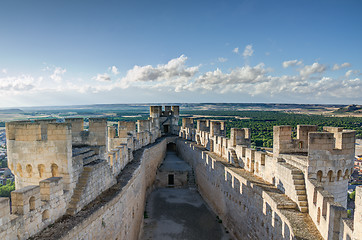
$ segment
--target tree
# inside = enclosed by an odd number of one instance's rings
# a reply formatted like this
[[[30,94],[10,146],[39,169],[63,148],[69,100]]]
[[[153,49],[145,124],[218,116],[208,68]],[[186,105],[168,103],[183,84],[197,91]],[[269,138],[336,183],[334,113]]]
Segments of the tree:
[[[0,197],[10,197],[11,194],[10,193],[15,190],[15,183],[10,181],[11,180],[7,180],[7,184],[3,186],[0,186]]]

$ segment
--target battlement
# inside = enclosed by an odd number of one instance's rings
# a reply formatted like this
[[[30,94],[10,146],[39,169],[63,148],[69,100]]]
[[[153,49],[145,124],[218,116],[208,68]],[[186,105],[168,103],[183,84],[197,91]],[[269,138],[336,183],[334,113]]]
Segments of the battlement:
[[[150,106],[150,117],[154,118],[158,118],[161,117],[162,113],[162,106]]]
[[[210,120],[203,119],[199,119],[198,121],[197,119],[197,131],[207,131],[207,133],[210,129]]]
[[[164,110],[163,111],[162,106],[150,106],[150,117],[155,118],[165,117],[172,116],[179,116],[179,106],[173,105],[175,106],[164,106]]]
[[[198,129],[195,133],[191,128],[183,127],[179,135],[186,139],[194,141],[207,149],[215,155],[220,157],[236,167],[240,167],[249,172],[271,183],[296,203],[298,210],[303,213],[308,212],[324,239],[351,239],[355,234],[344,219],[346,216],[347,194],[348,180],[353,170],[355,131],[331,127],[324,127],[322,132],[317,132],[317,126],[303,125],[298,125],[296,131],[297,138],[292,139],[292,126],[274,126],[274,142],[273,153],[268,151],[260,151],[249,147],[251,138],[249,129],[231,129],[230,140],[221,135],[223,127],[219,122],[210,121],[210,132],[200,130],[208,130],[206,120],[202,120],[198,122]]]
[[[124,121],[119,121],[118,124],[118,135],[120,138],[124,138],[129,136],[130,135],[135,135],[136,133],[136,122]]]
[[[84,131],[84,119],[82,118],[67,118],[66,117],[65,122],[71,124],[72,128],[72,133],[74,134],[78,134],[83,131]]]
[[[171,109],[173,113],[174,114],[172,115],[179,116],[179,106],[172,106]]]
[[[150,131],[150,120],[137,120],[137,128],[138,126],[137,131],[138,129],[137,133],[138,132]]]
[[[27,141],[31,142],[32,141],[63,140],[67,140],[70,134],[71,126],[70,124],[62,123],[56,123],[52,120],[50,121],[46,121],[39,121],[33,122],[29,121],[13,122],[6,123],[6,133],[8,141]]]
[[[320,232],[322,236],[326,239],[353,239],[358,239],[359,234],[358,232],[362,225],[362,223],[359,218],[362,213],[362,202],[356,201],[355,215],[354,222],[352,228],[349,224],[345,224],[345,220],[347,220],[347,210],[340,203],[336,202],[334,196],[322,186],[319,182],[314,179],[309,179],[305,182],[307,183],[309,208],[309,214],[311,218]],[[356,200],[358,195],[362,194],[361,187],[356,187]],[[360,200],[362,196],[359,196]]]
[[[292,139],[292,126],[273,126],[273,151],[275,155],[286,153],[308,153],[308,132],[317,132],[317,126],[309,125],[297,125],[297,139]]]
[[[106,150],[106,132],[107,122],[105,118],[89,118],[89,130],[85,132],[83,127],[84,121],[82,118],[67,119],[62,123],[57,123],[55,119],[50,120],[11,122],[6,124],[8,152],[8,159],[9,167],[15,175],[15,184],[17,189],[31,185],[38,185],[41,180],[51,177],[64,177],[65,189],[70,190],[74,187],[74,173],[72,155],[72,148],[78,146],[82,146],[86,145],[94,147],[94,151],[102,157]]]
[[[182,128],[194,128],[194,122],[193,118],[183,118],[182,121]]]
[[[250,129],[246,128],[239,129],[235,128],[231,128],[230,134],[231,146],[235,147],[237,145],[245,145],[250,146],[251,142],[251,134]]]
[[[223,121],[219,121],[213,120],[211,121],[210,122],[210,135],[213,136],[224,136],[226,135],[225,122]]]
[[[65,213],[65,197],[63,194],[63,185],[62,178],[50,178],[42,181],[37,185],[28,186],[11,192],[11,208],[10,205],[9,198],[0,198],[0,224],[1,228],[0,235],[1,239],[25,239],[29,237],[55,221],[57,219]],[[16,226],[15,231],[13,226]],[[24,233],[20,235],[19,233]]]

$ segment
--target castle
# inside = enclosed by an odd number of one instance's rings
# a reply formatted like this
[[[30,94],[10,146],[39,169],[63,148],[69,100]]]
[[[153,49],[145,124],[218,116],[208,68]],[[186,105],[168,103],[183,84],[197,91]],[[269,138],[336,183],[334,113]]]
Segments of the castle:
[[[56,120],[19,121],[6,123],[9,168],[15,175],[16,190],[11,193],[11,205],[8,198],[0,198],[0,239],[138,239],[142,230],[144,207],[147,196],[168,174],[156,176],[169,144],[174,144],[177,154],[193,168],[198,190],[210,207],[221,219],[233,238],[241,239],[362,239],[362,187],[357,188],[354,219],[347,218],[347,190],[349,177],[353,170],[356,132],[333,127],[324,127],[323,132],[317,132],[317,126],[297,126],[297,139],[292,139],[292,128],[288,126],[274,126],[273,151],[259,151],[250,147],[250,129],[231,129],[230,139],[226,138],[226,130],[224,121],[208,120],[197,120],[196,126],[193,118],[183,118],[179,128],[179,106],[150,106],[150,119],[133,122],[118,122],[118,126],[108,126],[107,120],[102,118],[89,118],[89,129],[84,130],[84,118],[69,118],[60,123]]]

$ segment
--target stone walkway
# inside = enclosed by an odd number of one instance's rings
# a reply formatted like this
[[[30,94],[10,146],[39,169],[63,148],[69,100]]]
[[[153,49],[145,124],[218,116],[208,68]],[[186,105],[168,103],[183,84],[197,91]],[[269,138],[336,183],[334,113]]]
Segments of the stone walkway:
[[[175,240],[179,239],[200,240],[204,239],[207,240],[225,240],[230,239],[229,235],[217,217],[206,205],[206,204],[197,192],[187,189],[165,188],[163,189],[158,189],[151,193],[147,200],[145,216],[146,215],[144,223],[142,240]]]

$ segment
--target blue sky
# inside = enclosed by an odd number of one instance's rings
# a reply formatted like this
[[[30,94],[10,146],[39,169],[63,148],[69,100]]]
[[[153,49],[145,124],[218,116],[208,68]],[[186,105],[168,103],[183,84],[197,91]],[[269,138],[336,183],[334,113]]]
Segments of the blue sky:
[[[0,107],[110,103],[172,102],[262,102],[285,103],[325,103],[362,104],[362,14],[362,1],[351,1],[197,1],[67,1],[4,0],[0,2],[0,100]]]

